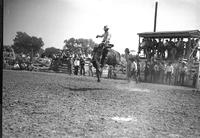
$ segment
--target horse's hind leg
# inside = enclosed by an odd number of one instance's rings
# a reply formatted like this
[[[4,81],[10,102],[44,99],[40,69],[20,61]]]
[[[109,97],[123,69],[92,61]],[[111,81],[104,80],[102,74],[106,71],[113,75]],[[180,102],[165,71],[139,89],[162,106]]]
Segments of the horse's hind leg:
[[[102,75],[103,71],[103,67],[101,67],[99,71],[100,78]]]

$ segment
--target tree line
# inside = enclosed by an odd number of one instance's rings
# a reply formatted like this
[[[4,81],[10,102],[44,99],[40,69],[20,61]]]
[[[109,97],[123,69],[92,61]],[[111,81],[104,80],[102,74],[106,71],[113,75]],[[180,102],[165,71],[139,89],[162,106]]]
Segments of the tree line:
[[[43,49],[44,43],[41,37],[31,36],[24,32],[17,32],[15,37],[13,40],[13,45],[11,45],[11,46],[16,54],[21,54],[21,53],[25,54],[29,54],[30,56],[34,56],[39,53],[41,55],[49,57],[52,57],[53,54],[57,54],[61,51],[63,50],[67,50],[71,54],[83,54],[86,56],[88,56],[88,54],[91,54],[92,50],[96,44],[92,39],[90,39],[78,38],[80,39],[72,38],[64,40],[64,44],[63,49],[59,49],[54,47],[49,47],[45,49]]]

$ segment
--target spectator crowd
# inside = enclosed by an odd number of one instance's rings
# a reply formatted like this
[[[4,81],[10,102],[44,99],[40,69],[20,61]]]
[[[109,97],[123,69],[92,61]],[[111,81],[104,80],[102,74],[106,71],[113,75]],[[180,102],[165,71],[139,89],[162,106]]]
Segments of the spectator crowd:
[[[199,39],[189,39],[185,40],[182,38],[177,38],[171,39],[173,38],[168,39],[164,39],[158,38],[160,39],[148,38],[144,38],[140,44],[138,53],[140,53],[142,50],[147,59],[151,59],[152,57],[156,57],[161,59],[176,60],[183,58],[187,58],[190,56],[194,57],[192,58],[198,58],[196,57],[197,55],[198,47],[195,46],[199,44],[198,43]],[[192,52],[192,55],[189,54]]]

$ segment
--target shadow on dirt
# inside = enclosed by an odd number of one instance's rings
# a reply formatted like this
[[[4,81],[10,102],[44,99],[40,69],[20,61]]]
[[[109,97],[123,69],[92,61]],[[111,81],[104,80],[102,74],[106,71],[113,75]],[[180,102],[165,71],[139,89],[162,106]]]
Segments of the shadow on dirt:
[[[67,86],[58,85],[60,86],[64,89],[67,89],[71,91],[88,91],[101,90],[105,90],[107,89],[99,88],[76,88],[76,86],[74,87],[73,85],[74,88]]]

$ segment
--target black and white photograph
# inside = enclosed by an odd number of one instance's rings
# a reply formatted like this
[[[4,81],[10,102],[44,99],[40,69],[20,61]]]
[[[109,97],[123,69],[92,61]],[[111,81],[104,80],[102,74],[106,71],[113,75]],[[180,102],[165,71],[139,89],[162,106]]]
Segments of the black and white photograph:
[[[1,5],[2,11],[3,36],[1,48],[2,52],[2,98],[1,102],[2,114],[2,138],[200,138],[200,0],[3,0]]]

